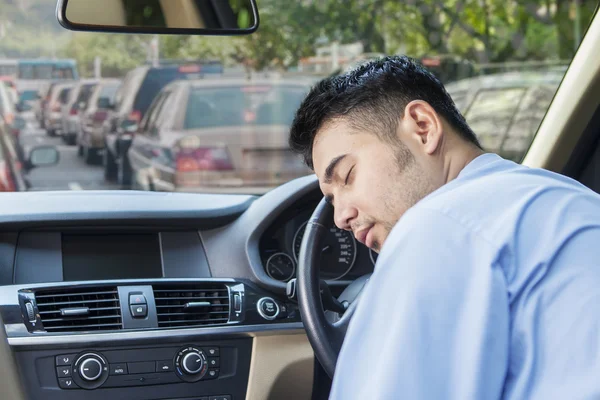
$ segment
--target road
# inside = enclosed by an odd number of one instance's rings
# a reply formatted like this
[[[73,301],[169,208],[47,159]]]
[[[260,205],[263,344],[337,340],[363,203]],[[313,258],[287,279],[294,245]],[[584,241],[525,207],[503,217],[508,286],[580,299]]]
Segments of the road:
[[[61,138],[49,137],[46,132],[35,123],[29,122],[27,128],[20,133],[20,141],[23,147],[49,145],[56,146],[60,154],[60,162],[55,166],[32,169],[26,177],[31,184],[30,190],[35,191],[60,190],[116,190],[120,187],[113,183],[107,183],[104,179],[102,165],[87,165],[77,153],[77,147],[65,145]]]

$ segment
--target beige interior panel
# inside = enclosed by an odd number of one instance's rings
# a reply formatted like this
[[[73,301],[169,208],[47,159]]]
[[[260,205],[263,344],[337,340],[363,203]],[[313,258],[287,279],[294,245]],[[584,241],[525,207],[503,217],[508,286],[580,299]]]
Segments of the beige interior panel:
[[[161,7],[163,11],[167,26],[170,27],[194,29],[204,28],[205,25],[193,1],[189,0],[185,1],[174,2],[173,0],[160,0]]]
[[[4,323],[0,316],[0,399],[20,400],[26,398],[21,385],[22,383],[17,371],[17,365],[10,347],[7,341],[4,327]]]
[[[312,395],[314,366],[314,358],[313,351],[305,333],[296,335],[262,336],[253,338],[253,347],[247,395],[246,400],[274,400],[278,399],[295,400],[310,400]]]
[[[600,13],[597,13],[582,42],[564,78],[529,150],[523,162],[526,166],[544,168],[558,172],[562,170],[586,127],[600,103]]]
[[[108,25],[121,26],[125,25],[126,20],[125,15],[125,11],[121,0],[72,0],[67,3],[66,14],[67,19],[74,23],[97,25]]]

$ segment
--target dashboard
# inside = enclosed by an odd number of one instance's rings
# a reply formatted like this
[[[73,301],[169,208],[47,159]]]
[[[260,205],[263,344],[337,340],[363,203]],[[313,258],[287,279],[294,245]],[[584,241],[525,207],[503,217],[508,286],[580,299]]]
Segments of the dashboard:
[[[295,277],[302,240],[307,221],[320,200],[321,194],[317,192],[287,209],[264,233],[260,242],[260,255],[266,274],[274,280],[286,282]],[[329,227],[329,232],[321,246],[322,250],[320,263],[321,267],[320,272],[323,279],[332,281],[341,280],[352,280],[372,272],[377,258],[377,253],[356,241],[351,232],[337,228],[331,220]]]
[[[310,398],[315,361],[304,332],[297,304],[285,296],[286,281],[294,277],[304,225],[321,197],[316,177],[310,176],[287,183],[262,196],[123,192],[57,192],[4,194],[0,199],[0,308],[7,343],[14,356],[0,362],[17,362],[13,367],[23,385],[25,399],[103,399],[109,396],[133,399],[179,399],[224,400],[251,398]],[[321,275],[339,290],[358,277],[373,271],[374,256],[348,233],[331,225],[330,235],[324,240]],[[291,344],[301,350],[282,356],[276,342],[288,349]]]

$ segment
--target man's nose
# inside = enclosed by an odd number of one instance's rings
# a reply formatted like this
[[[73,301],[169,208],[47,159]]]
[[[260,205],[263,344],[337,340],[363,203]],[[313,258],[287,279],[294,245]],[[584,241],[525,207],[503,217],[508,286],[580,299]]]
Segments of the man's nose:
[[[350,204],[340,202],[334,209],[334,221],[337,227],[344,230],[351,230],[351,222],[356,218],[358,213],[356,208],[351,206]]]

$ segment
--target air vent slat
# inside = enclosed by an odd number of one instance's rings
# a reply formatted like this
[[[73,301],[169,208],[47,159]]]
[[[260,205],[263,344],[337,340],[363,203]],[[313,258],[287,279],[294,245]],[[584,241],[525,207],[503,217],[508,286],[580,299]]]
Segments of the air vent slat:
[[[203,283],[160,284],[153,286],[159,327],[164,328],[177,327],[218,325],[228,323],[230,307],[229,290],[225,284],[207,282]],[[196,302],[211,303],[205,307],[184,308],[186,304]]]
[[[183,289],[179,290],[167,289],[162,289],[160,290],[154,290],[155,293],[167,293],[174,292],[172,293],[187,292],[205,292],[208,290],[206,289]],[[228,293],[228,289],[210,289],[207,291],[213,292]]]
[[[89,300],[87,300],[81,299],[83,300],[65,301],[48,303],[46,304],[40,303],[40,301],[38,298],[38,307],[51,306],[64,305],[68,305],[86,303],[95,303],[114,302],[119,300],[111,299]]]
[[[44,322],[46,324],[54,322],[61,322],[70,321],[85,320],[106,319],[114,319],[114,316],[109,315],[107,316],[93,316],[73,317],[63,318],[45,319]]]
[[[36,291],[35,296],[37,305],[44,329],[48,332],[69,332],[103,330],[118,330],[122,328],[121,310],[117,291],[115,287],[89,287],[91,288],[52,289]],[[86,309],[87,315],[81,315],[65,316],[61,315],[61,309],[76,309],[78,308]]]
[[[63,296],[78,296],[83,295],[87,296],[98,295],[116,295],[118,291],[113,291],[91,292],[77,292],[61,293],[45,295],[37,295],[36,293],[36,299],[51,298],[53,298]]]
[[[217,300],[221,299],[222,300],[227,300],[230,298],[227,296],[216,296],[196,297],[182,297],[172,296],[170,297],[155,297],[155,299],[162,300],[170,300],[175,299],[179,301],[180,300],[195,300],[202,299],[213,300],[213,299]]]
[[[100,307],[98,308],[94,308],[90,311],[101,311],[116,310],[120,310],[120,307]],[[53,310],[51,311],[40,311],[39,313],[40,315],[53,314],[60,314],[60,310]]]
[[[76,330],[111,330],[120,329],[122,323],[109,323],[107,324],[98,324],[80,325],[76,325],[77,329]],[[74,325],[68,325],[62,326],[58,325],[60,326],[48,327],[45,329],[49,332],[63,331],[73,331]]]
[[[192,313],[182,312],[175,312],[173,313],[160,313],[156,314],[160,317],[161,316],[187,316],[191,314]],[[206,314],[214,315],[219,314],[224,314],[228,315],[229,313],[228,309],[227,311],[211,311],[207,313],[203,313]]]
[[[189,325],[204,325],[218,323],[226,323],[228,320],[228,318],[214,318],[209,322],[204,319],[196,319],[198,320],[187,319],[168,321],[159,321],[159,325],[162,325],[166,324],[174,326]]]

